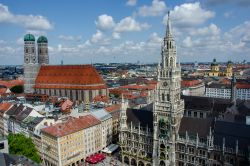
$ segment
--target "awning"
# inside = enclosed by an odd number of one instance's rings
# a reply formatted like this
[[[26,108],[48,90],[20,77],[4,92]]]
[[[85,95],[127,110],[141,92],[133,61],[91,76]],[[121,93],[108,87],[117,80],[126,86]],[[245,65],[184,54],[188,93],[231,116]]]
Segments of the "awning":
[[[115,144],[110,144],[109,146],[102,150],[102,152],[110,154],[112,153],[117,149],[118,149],[119,146]]]

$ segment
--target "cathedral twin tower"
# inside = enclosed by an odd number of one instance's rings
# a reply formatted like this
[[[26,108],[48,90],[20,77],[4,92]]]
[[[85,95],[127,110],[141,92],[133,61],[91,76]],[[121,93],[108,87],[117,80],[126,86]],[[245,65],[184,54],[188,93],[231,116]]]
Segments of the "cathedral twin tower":
[[[36,51],[36,46],[35,39],[34,35],[30,34],[26,34],[24,37],[24,79],[25,83],[24,88],[25,93],[32,93],[34,92],[33,87],[34,86],[36,77],[41,65],[45,64],[43,65],[49,64],[48,47],[48,41],[46,37],[44,36],[40,36],[37,40],[37,49]]]

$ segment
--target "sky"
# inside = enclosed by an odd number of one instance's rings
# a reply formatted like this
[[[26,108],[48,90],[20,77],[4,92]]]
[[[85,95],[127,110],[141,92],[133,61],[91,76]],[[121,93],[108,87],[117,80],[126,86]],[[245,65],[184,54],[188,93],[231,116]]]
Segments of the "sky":
[[[50,64],[60,64],[62,59],[65,64],[109,63],[117,62],[122,63],[128,62],[153,63],[160,61],[161,46],[166,27],[167,13],[169,10],[172,23],[172,29],[176,42],[178,59],[182,62],[210,62],[216,57],[217,61],[224,62],[231,60],[234,62],[240,62],[244,60],[250,61],[250,0],[202,0],[198,1],[190,0],[75,0],[71,1],[67,0],[0,0],[0,65],[10,65],[23,64],[23,38],[25,34],[30,33],[35,35],[36,39],[41,35],[45,35],[48,39],[49,48]]]

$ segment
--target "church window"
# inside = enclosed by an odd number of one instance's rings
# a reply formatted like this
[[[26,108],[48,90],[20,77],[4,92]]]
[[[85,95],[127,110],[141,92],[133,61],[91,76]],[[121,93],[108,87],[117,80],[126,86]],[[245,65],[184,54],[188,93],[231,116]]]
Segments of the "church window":
[[[171,95],[167,94],[167,101],[170,101],[170,96]]]
[[[170,65],[172,68],[173,64],[173,58],[171,56],[170,61]]]
[[[28,48],[27,49],[26,47],[25,52],[28,53]]]
[[[34,48],[32,48],[32,53],[34,53]]]
[[[166,95],[162,94],[162,101],[165,101],[165,96]]]
[[[194,112],[194,117],[197,117],[197,112]]]
[[[200,112],[200,118],[203,118],[203,114],[204,113]]]
[[[40,55],[42,52],[42,50],[40,48],[39,51]]]

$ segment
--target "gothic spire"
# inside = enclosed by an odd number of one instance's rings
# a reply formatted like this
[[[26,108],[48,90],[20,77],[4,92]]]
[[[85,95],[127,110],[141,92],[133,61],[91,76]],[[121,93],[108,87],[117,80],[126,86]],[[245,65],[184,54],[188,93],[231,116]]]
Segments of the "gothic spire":
[[[167,37],[172,35],[171,28],[170,14],[170,11],[168,11],[168,17],[166,31],[166,35],[165,36]]]

